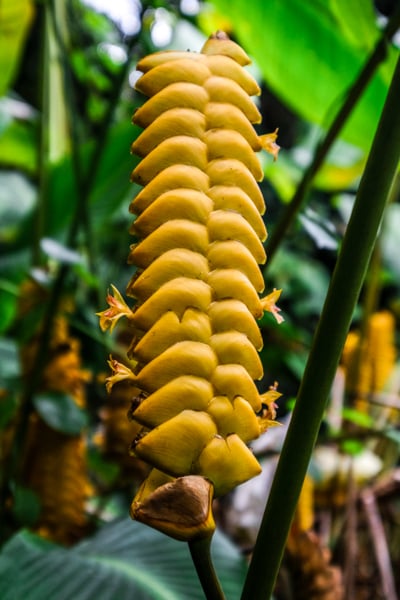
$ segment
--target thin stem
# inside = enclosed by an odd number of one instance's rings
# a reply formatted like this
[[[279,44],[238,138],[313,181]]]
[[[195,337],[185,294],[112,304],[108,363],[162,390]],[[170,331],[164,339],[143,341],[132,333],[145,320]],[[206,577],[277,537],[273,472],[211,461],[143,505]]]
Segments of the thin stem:
[[[242,600],[265,600],[270,598],[281,561],[287,537],[304,478],[317,437],[333,379],[355,307],[374,246],[392,183],[397,170],[400,157],[400,112],[397,107],[400,94],[400,62],[399,58],[381,117],[340,252],[315,336],[279,462],[243,591]]]
[[[344,536],[344,544],[345,542],[344,554],[343,585],[345,598],[353,598],[355,590],[356,560],[357,562],[358,546],[357,530],[358,522],[357,502],[356,493],[356,483],[354,477],[354,464],[352,459],[350,470],[348,474],[348,480],[347,493],[349,499],[347,503]]]
[[[383,524],[376,498],[372,490],[367,488],[361,493],[360,497],[364,510],[370,532],[370,538],[375,555],[376,560],[380,574],[382,591],[386,600],[398,600],[395,581],[390,553],[386,536],[385,528]]]
[[[373,51],[349,91],[345,100],[329,128],[325,137],[317,148],[311,163],[305,171],[292,199],[285,209],[280,219],[271,234],[267,245],[268,265],[269,267],[282,240],[294,221],[304,202],[316,174],[322,165],[329,151],[344,125],[363,93],[379,65],[386,57],[386,48],[389,41],[400,26],[400,4],[389,21]]]
[[[225,596],[218,579],[212,562],[210,550],[212,536],[202,539],[194,540],[188,543],[191,556],[203,590],[207,600],[225,600]]]
[[[34,228],[34,234],[32,242],[32,264],[38,267],[41,263],[40,241],[43,235],[47,208],[48,188],[49,137],[49,77],[49,69],[43,68],[41,71],[41,117],[39,135],[38,170],[38,197]],[[40,26],[42,29],[41,65],[49,65],[49,53],[48,16],[46,8],[44,8]]]

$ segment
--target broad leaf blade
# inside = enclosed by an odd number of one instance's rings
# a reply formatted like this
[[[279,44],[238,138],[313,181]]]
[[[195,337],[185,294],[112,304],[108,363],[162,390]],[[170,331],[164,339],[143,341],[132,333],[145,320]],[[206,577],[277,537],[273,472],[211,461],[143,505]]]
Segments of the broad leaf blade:
[[[66,549],[46,543],[36,536],[25,531],[18,534],[7,543],[0,557],[0,597],[4,600],[27,597],[31,600],[91,600],[96,597],[105,600],[132,600],[203,600],[204,596],[191,561],[187,545],[173,540],[128,518],[106,525],[95,535],[71,549]],[[213,539],[213,555],[216,568],[227,596],[231,600],[239,599],[244,576],[245,564],[239,553],[218,531]]]
[[[239,41],[256,61],[266,82],[287,105],[304,119],[327,128],[349,89],[373,48],[373,42],[380,33],[377,25],[369,18],[363,19],[363,43],[361,48],[355,37],[343,36],[343,20],[354,18],[350,15],[354,3],[340,2],[340,7],[324,2],[304,2],[300,0],[289,0],[285,2],[274,0],[249,2],[245,0],[212,0],[222,15],[228,15],[234,26]],[[343,130],[342,138],[366,151],[369,148],[384,101],[398,55],[398,49],[389,46],[386,62],[377,72]],[[340,9],[341,18],[336,17]]]
[[[0,30],[0,96],[5,94],[14,77],[18,67],[26,36],[28,32],[33,16],[33,3],[29,0],[2,0],[1,5]]]

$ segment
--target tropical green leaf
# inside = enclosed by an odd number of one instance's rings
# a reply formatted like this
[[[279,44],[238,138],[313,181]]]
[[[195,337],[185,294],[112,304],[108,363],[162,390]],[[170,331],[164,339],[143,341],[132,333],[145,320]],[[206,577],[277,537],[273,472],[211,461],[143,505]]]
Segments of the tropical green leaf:
[[[14,416],[18,407],[17,401],[14,395],[10,393],[6,393],[4,396],[4,388],[3,393],[0,399],[0,431],[6,428],[10,421]],[[1,383],[4,385],[4,382]]]
[[[311,163],[318,143],[325,136],[320,126],[314,125],[309,127],[305,135],[299,140],[291,151],[284,151],[280,153],[278,162],[265,161],[264,172],[270,182],[275,188],[283,202],[289,202],[292,198],[306,167]],[[324,163],[316,174],[314,182],[315,187],[328,191],[342,190],[350,187],[361,174],[365,164],[365,156],[359,148],[338,139],[333,145]]]
[[[33,16],[33,4],[31,0],[1,0],[0,5],[0,11],[1,15],[0,22],[0,96],[4,95],[12,82],[18,67],[26,36],[28,32]]]
[[[2,281],[0,278],[0,304],[1,308],[0,321],[0,334],[6,331],[9,326],[13,321],[16,314],[17,306],[16,298],[15,294],[7,292],[9,291],[2,288]]]
[[[335,18],[335,22],[340,28],[341,32],[350,45],[368,51],[376,40],[376,14],[372,2],[367,2],[364,0],[338,0],[329,0],[330,11]],[[325,4],[322,1],[321,5]]]
[[[0,597],[4,600],[13,600],[26,597],[32,600],[91,600],[98,597],[102,600],[173,600],[204,600],[204,595],[200,587],[187,546],[129,519],[123,519],[104,526],[97,534],[70,549],[61,548],[45,542],[33,534],[23,531],[15,536],[6,544],[0,557]],[[238,551],[227,539],[217,532],[214,537],[212,547],[214,563],[227,597],[231,600],[239,599],[245,572],[245,564]]]
[[[23,524],[26,526],[33,526],[36,522],[40,514],[41,507],[39,498],[31,489],[18,485],[13,491],[13,502],[12,511],[18,522]]]
[[[374,424],[374,421],[371,415],[366,414],[363,412],[353,408],[349,407],[344,407],[342,413],[343,418],[352,423],[361,427],[366,427],[372,428]]]
[[[346,95],[347,90],[356,78],[361,68],[369,56],[380,33],[377,23],[371,16],[372,1],[362,2],[358,0],[334,2],[291,0],[284,2],[276,0],[249,2],[245,0],[212,0],[226,22],[228,14],[239,41],[256,61],[266,82],[282,101],[304,119],[327,128]],[[389,47],[385,64],[380,67],[343,130],[342,138],[366,151],[370,146],[377,122],[383,105],[399,51],[394,46]],[[353,35],[350,30],[358,17],[361,21],[361,44],[358,25]]]
[[[7,125],[1,133],[0,138],[0,163],[9,168],[19,168],[30,174],[34,173],[37,167],[37,151],[35,133],[33,126],[29,123],[14,119],[11,119]]]
[[[329,282],[329,276],[327,272],[319,262],[286,250],[284,250],[278,253],[274,261],[270,266],[267,272],[268,276],[277,288],[284,290],[284,299],[291,307],[291,315],[295,314],[302,319],[313,314],[319,315],[325,298],[326,292]]]
[[[109,221],[110,216],[118,209],[122,200],[130,193],[131,185],[129,179],[129,173],[134,167],[137,160],[129,154],[130,146],[140,128],[132,127],[129,122],[117,125],[111,128],[93,183],[90,189],[90,207],[93,230],[95,231]],[[46,235],[51,237],[66,227],[71,218],[76,206],[79,196],[74,175],[71,157],[67,156],[66,158],[53,166],[50,172],[48,203],[46,230]],[[81,148],[79,159],[81,163],[83,173],[87,170],[92,152],[96,149],[91,141]]]
[[[340,448],[341,452],[354,456],[361,454],[365,448],[365,444],[361,441],[357,439],[347,438],[349,439],[343,440],[340,444]]]
[[[78,407],[72,397],[67,394],[59,392],[47,392],[38,394],[35,396],[33,401],[35,408],[45,422],[51,427],[56,430],[66,434],[73,435],[79,434],[87,424],[87,413]]]

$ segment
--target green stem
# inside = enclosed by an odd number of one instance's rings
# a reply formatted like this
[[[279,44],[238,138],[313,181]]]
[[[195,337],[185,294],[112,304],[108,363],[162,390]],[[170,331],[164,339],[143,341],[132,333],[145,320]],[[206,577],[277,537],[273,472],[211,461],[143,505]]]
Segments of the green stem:
[[[42,263],[41,259],[40,242],[43,236],[45,225],[47,208],[48,188],[49,139],[49,91],[50,87],[49,82],[49,69],[42,67],[41,78],[41,117],[39,134],[38,173],[38,197],[34,228],[34,234],[32,242],[32,264],[37,267]],[[44,8],[40,26],[42,31],[41,64],[44,66],[49,64],[49,42],[48,27],[49,27],[47,10]]]
[[[265,600],[270,598],[283,554],[286,540],[308,465],[319,430],[332,382],[376,239],[392,183],[398,167],[400,156],[400,113],[399,108],[400,86],[400,62],[399,58],[358,192],[315,336],[279,462],[243,591],[242,600]]]
[[[348,92],[346,99],[342,105],[328,130],[325,137],[317,148],[311,163],[305,171],[292,199],[285,209],[280,219],[271,234],[267,244],[268,266],[270,266],[282,240],[294,221],[304,202],[316,174],[322,165],[328,153],[341,130],[363,93],[379,65],[386,57],[387,44],[400,26],[400,4],[389,21],[373,51],[361,71],[359,75]]]
[[[193,563],[196,569],[197,574],[206,598],[209,600],[225,600],[225,596],[218,579],[212,562],[210,550],[212,537],[210,537],[194,540],[188,543]]]

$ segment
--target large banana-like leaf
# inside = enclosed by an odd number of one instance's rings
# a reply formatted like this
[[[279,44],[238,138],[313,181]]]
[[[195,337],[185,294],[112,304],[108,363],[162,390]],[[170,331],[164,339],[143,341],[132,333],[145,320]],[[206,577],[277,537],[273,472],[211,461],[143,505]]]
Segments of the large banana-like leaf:
[[[4,600],[26,599],[33,600],[89,600],[96,598],[103,600],[198,600],[204,599],[186,544],[174,540],[129,519],[122,519],[102,527],[94,536],[83,541],[71,549],[65,549],[50,543],[24,530],[12,538],[4,547],[0,557],[0,597]],[[212,546],[214,563],[227,596],[231,600],[239,599],[244,578],[245,564],[239,553],[227,539],[216,532]]]
[[[301,0],[253,0],[212,0],[225,21],[229,18],[240,43],[255,59],[266,82],[282,100],[302,118],[327,128],[343,100],[349,87],[356,78],[362,66],[373,49],[380,32],[371,0],[338,0],[305,2]],[[368,151],[383,104],[399,50],[391,45],[384,64],[379,68],[341,134],[344,140]]]

